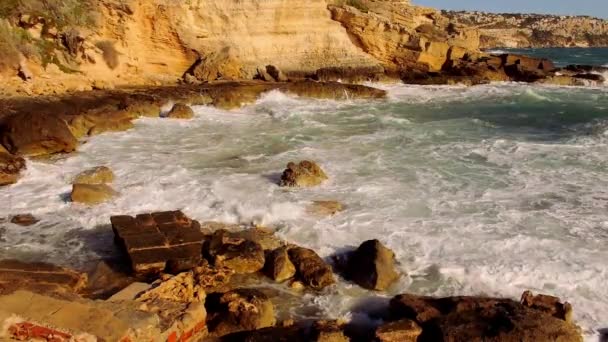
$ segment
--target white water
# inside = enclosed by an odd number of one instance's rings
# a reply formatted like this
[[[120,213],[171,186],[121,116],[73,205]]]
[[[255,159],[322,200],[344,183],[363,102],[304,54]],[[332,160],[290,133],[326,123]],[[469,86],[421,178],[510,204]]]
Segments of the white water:
[[[132,131],[95,136],[75,154],[49,161],[29,161],[25,177],[16,185],[0,189],[0,217],[28,211],[42,220],[28,229],[6,223],[0,241],[0,256],[42,260],[78,266],[92,259],[113,254],[112,233],[107,226],[110,215],[177,209],[200,221],[255,222],[275,227],[283,238],[312,248],[325,257],[376,237],[396,251],[402,271],[409,273],[387,296],[406,291],[433,295],[478,294],[519,297],[525,289],[557,295],[573,303],[576,318],[590,340],[597,329],[608,328],[608,132],[608,92],[604,89],[541,87],[505,84],[474,87],[438,87],[390,86],[389,100],[340,102],[298,99],[273,91],[251,107],[231,112],[199,106],[194,120],[140,119]],[[114,186],[122,194],[111,202],[90,209],[66,201],[73,175],[96,165],[109,165],[118,176]],[[284,190],[274,184],[288,160],[313,159],[323,166],[331,180],[314,189]],[[318,297],[310,297],[310,306],[325,315],[363,319],[353,307],[366,292],[344,282]],[[335,217],[319,220],[306,214],[304,208],[311,200],[335,199],[344,203],[348,209]]]

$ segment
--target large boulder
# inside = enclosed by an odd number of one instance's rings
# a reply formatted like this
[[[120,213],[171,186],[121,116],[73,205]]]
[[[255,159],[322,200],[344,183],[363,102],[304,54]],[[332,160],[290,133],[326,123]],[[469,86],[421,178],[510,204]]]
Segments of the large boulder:
[[[335,280],[331,266],[324,262],[322,258],[312,250],[295,246],[290,248],[288,252],[290,260],[295,266],[298,279],[304,283],[307,286],[314,289],[319,290],[335,283]]]
[[[288,163],[286,169],[281,176],[280,185],[287,187],[309,187],[319,185],[328,178],[324,171],[315,162],[304,160],[297,164],[292,162]]]
[[[386,289],[399,278],[399,274],[396,269],[394,252],[386,247],[379,240],[368,240],[361,244],[356,251],[352,252],[348,259],[346,271],[347,278],[352,280],[359,285],[367,289],[382,291]]]
[[[273,305],[266,295],[259,291],[254,289],[235,289],[222,294],[214,294],[208,297],[207,306],[209,315],[208,324],[209,330],[212,335],[217,337],[241,331],[254,330],[274,326],[276,322]]]
[[[219,230],[214,233],[211,238],[208,245],[208,254],[212,259],[215,266],[229,268],[233,270],[237,273],[254,273],[260,270],[264,267],[265,261],[264,251],[261,245],[251,240],[240,237],[224,230]]]
[[[289,258],[289,254],[288,253],[289,247],[285,246],[284,247],[280,247],[269,253],[266,259],[265,269],[265,273],[272,279],[277,282],[281,282],[285,281],[294,277],[296,273],[296,270],[294,265]]]
[[[8,185],[13,184],[17,182],[21,176],[20,172],[26,168],[26,163],[23,158],[6,153],[0,152],[0,186]]]
[[[84,204],[89,205],[97,205],[106,202],[110,200],[118,194],[116,191],[109,186],[105,184],[77,184],[73,184],[73,186],[70,196],[72,202]]]
[[[114,179],[114,174],[111,169],[105,166],[99,166],[84,171],[75,176],[73,183],[78,184],[91,184],[89,185],[98,184],[105,184],[112,183]]]
[[[476,297],[458,297],[436,298],[405,294],[394,297],[390,304],[391,312],[396,319],[409,319],[414,321],[422,327],[422,332],[417,341],[537,341],[541,342],[558,341],[571,341],[578,342],[583,340],[580,328],[566,320],[557,318],[546,312],[508,299],[503,299]]]
[[[184,75],[185,79],[187,74],[193,76],[197,81],[207,82],[219,80],[237,80],[246,78],[243,69],[242,63],[235,50],[229,47],[226,47],[220,50],[210,53],[205,56],[200,58],[189,68]]]
[[[0,142],[10,153],[25,156],[36,156],[64,152],[71,152],[75,150],[78,142],[70,130],[66,122],[57,116],[53,115],[39,115],[28,113],[26,114],[14,114],[4,119],[0,126]]]

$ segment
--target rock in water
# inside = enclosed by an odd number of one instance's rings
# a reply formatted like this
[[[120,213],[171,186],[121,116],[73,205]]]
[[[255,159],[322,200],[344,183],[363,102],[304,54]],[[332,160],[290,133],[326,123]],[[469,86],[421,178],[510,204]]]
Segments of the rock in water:
[[[329,321],[325,320],[320,320],[313,323],[311,330],[311,341],[320,342],[349,342],[350,340],[344,333],[345,323],[339,321],[333,320]]]
[[[12,217],[10,222],[17,225],[24,226],[30,226],[35,224],[40,221],[32,215],[30,214],[18,214],[20,215],[15,215]]]
[[[211,256],[216,267],[226,267],[231,269],[238,273],[254,273],[260,270],[264,267],[265,261],[264,251],[260,244],[253,241],[236,236],[224,230],[220,230],[214,233],[209,244],[208,254]]]
[[[298,278],[308,287],[319,290],[335,283],[333,272],[331,266],[324,262],[313,250],[300,247],[293,247],[288,250],[290,260],[292,261],[296,268]]]
[[[105,166],[100,166],[82,172],[75,177],[73,183],[76,184],[87,184],[91,185],[96,184],[105,184],[112,183],[114,179],[114,174],[111,169]]]
[[[172,109],[169,112],[166,117],[168,118],[177,119],[190,119],[194,117],[194,113],[191,107],[180,103],[174,105]]]
[[[20,177],[20,172],[26,168],[26,163],[23,158],[6,153],[0,152],[0,186],[8,185],[16,183]]]
[[[561,303],[559,297],[550,296],[541,294],[537,295],[533,295],[531,291],[525,291],[522,295],[521,300],[521,304],[534,309],[542,311],[550,315],[568,322],[571,322],[573,313],[571,304],[567,302]]]
[[[208,301],[209,318],[208,323],[209,329],[211,334],[217,337],[240,331],[253,330],[274,326],[276,322],[273,305],[269,299],[260,291],[252,289],[238,289],[215,295],[219,298],[210,297]]]
[[[348,260],[347,269],[347,277],[366,289],[382,291],[387,289],[391,284],[399,278],[399,274],[396,270],[394,252],[386,247],[379,240],[368,240],[361,244],[358,249],[351,254]]]
[[[417,342],[418,336],[422,333],[422,329],[413,321],[408,319],[404,319],[387,323],[380,326],[376,329],[375,336],[379,342]]]
[[[318,216],[331,216],[335,214],[344,210],[344,206],[340,202],[331,200],[327,200],[325,201],[314,201],[306,208],[308,213]]]
[[[112,198],[118,194],[118,193],[109,186],[105,184],[73,184],[73,188],[71,194],[71,198],[72,202],[85,204],[88,205],[96,205],[108,201]]]
[[[265,273],[271,278],[277,282],[282,282],[287,280],[295,276],[296,271],[295,267],[291,261],[290,262],[288,251],[289,247],[286,246],[275,249],[274,251],[270,252],[266,260]]]
[[[28,113],[26,114],[18,114],[10,116],[4,120],[0,126],[0,142],[10,153],[25,156],[36,156],[62,152],[71,152],[75,150],[77,145],[77,141],[64,120],[54,115],[39,115]]]
[[[328,178],[324,171],[314,162],[304,160],[297,164],[292,162],[288,163],[287,168],[283,173],[281,177],[280,186],[295,187],[309,187],[319,185]]]
[[[404,294],[393,298],[390,303],[390,308],[394,317],[398,319],[404,318],[413,320],[422,327],[423,331],[418,340],[423,341],[488,341],[492,342],[513,341],[530,341],[541,342],[568,341],[578,342],[583,341],[580,328],[570,322],[555,317],[542,310],[538,310],[508,299],[503,299],[476,297],[457,297],[437,298]]]

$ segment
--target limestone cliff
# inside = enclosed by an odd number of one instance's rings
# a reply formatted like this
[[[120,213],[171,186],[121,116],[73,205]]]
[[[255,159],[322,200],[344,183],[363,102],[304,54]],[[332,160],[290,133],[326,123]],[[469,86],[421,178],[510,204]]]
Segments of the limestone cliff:
[[[541,47],[601,47],[608,46],[608,20],[599,19],[586,16],[562,16],[527,14],[498,14],[479,12],[460,12],[444,11],[443,15],[455,23],[480,30],[480,47],[484,49],[501,47],[516,48]]]

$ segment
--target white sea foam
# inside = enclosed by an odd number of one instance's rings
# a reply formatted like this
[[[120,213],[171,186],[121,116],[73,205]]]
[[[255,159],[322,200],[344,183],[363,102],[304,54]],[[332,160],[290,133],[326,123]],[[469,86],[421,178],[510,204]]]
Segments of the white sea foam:
[[[155,210],[181,209],[196,219],[263,224],[277,227],[279,236],[313,248],[326,257],[371,238],[379,238],[397,253],[401,270],[408,274],[387,296],[404,291],[434,295],[479,294],[517,297],[525,290],[553,293],[573,303],[576,317],[590,339],[608,320],[608,274],[605,242],[608,238],[608,178],[605,174],[608,163],[606,129],[601,118],[570,125],[571,116],[601,114],[608,102],[604,91],[494,83],[478,87],[383,86],[389,91],[390,100],[369,102],[308,100],[270,91],[254,105],[233,112],[197,106],[195,119],[186,121],[141,118],[132,131],[95,136],[75,154],[50,161],[29,161],[26,174],[18,184],[0,189],[0,216],[29,211],[43,220],[27,230],[8,223],[0,241],[0,257],[23,257],[77,265],[95,257],[113,253],[109,216],[116,213],[133,214]],[[65,201],[72,177],[83,169],[106,164],[118,174],[114,187],[122,193],[115,200],[91,209]],[[369,319],[359,302],[367,292],[345,282],[319,296],[311,296],[304,311],[364,321]],[[276,187],[277,176],[289,160],[312,159],[322,164],[331,179],[320,187],[293,191]],[[336,199],[347,205],[345,213],[320,220],[306,214],[304,208],[311,200]],[[382,306],[387,298],[380,296],[372,304]]]

